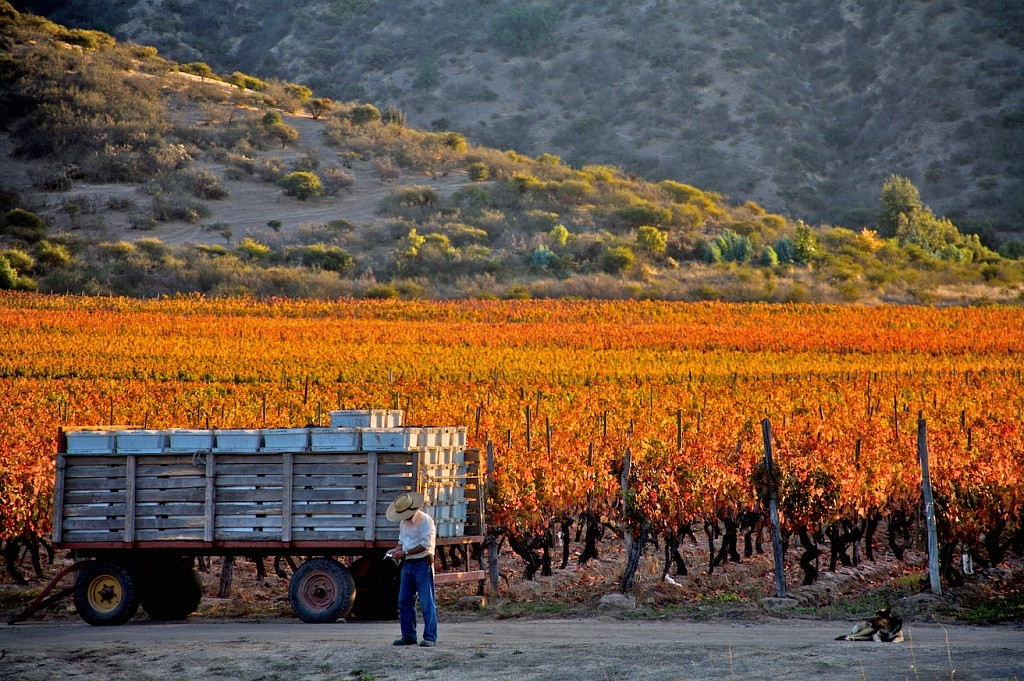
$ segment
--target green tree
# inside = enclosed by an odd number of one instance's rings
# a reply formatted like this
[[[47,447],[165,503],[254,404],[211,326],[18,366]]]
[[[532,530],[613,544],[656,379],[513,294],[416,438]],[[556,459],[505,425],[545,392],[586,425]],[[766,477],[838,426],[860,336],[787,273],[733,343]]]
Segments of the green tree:
[[[299,136],[298,131],[293,127],[280,121],[267,127],[267,131],[270,136],[280,141],[283,149],[287,144],[295,142]]]
[[[928,207],[899,214],[895,235],[901,244],[914,244],[929,252],[935,252],[947,245],[954,243],[958,240],[959,234],[955,226],[947,219],[941,219],[936,217]]]
[[[247,89],[260,92],[267,90],[268,84],[258,78],[238,71],[234,71],[228,81],[229,83],[241,89]]]
[[[312,197],[321,195],[324,189],[318,176],[313,173],[305,171],[296,171],[287,174],[280,178],[277,183],[284,191],[286,195],[293,196],[301,200],[306,200]]]
[[[213,71],[209,65],[203,62],[196,61],[179,65],[179,70],[186,73],[200,77],[202,80],[215,77]]]
[[[283,121],[281,114],[275,110],[269,110],[261,117],[261,123],[266,129],[273,125],[282,123]]]
[[[758,264],[767,267],[771,267],[773,268],[777,266],[779,262],[779,257],[775,250],[770,246],[764,245],[758,258]]]
[[[567,228],[563,224],[559,223],[552,228],[549,233],[549,238],[552,244],[559,247],[563,247],[567,244],[570,234]]]
[[[730,262],[746,262],[752,257],[753,247],[749,238],[730,229],[725,229],[708,245],[705,258],[708,262],[717,263],[725,261]]]
[[[305,107],[315,121],[328,112],[333,108],[333,101],[329,98],[313,98],[305,101]]]
[[[660,230],[653,226],[645,225],[638,229],[636,240],[638,246],[649,253],[657,255],[665,253],[668,241],[668,233]]]
[[[880,195],[881,210],[877,222],[879,234],[887,238],[896,236],[900,214],[909,216],[923,208],[918,190],[907,178],[895,175],[890,175],[883,184]]]
[[[818,248],[817,238],[811,228],[801,221],[798,221],[795,236],[793,240],[793,247],[797,258],[800,262],[809,263],[816,253]]]

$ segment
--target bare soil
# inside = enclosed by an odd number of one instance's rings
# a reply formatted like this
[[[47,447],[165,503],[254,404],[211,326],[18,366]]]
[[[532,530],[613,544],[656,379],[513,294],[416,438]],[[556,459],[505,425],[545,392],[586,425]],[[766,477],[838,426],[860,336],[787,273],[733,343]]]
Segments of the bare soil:
[[[624,560],[620,542],[603,542],[600,559],[579,567],[574,555],[564,570],[556,564],[551,576],[523,580],[520,558],[502,553],[500,593],[487,595],[481,609],[474,584],[439,586],[440,640],[436,649],[396,648],[390,644],[398,634],[397,622],[341,622],[330,625],[302,624],[287,605],[287,580],[275,575],[268,560],[268,577],[259,584],[253,563],[238,561],[230,599],[211,598],[219,584],[219,558],[203,576],[205,597],[198,611],[183,622],[154,623],[142,612],[125,627],[91,628],[78,618],[69,599],[19,625],[0,625],[0,679],[247,679],[596,679],[1024,679],[1024,621],[990,626],[963,625],[955,616],[974,596],[1020,593],[1024,570],[1018,562],[974,574],[964,586],[949,590],[942,598],[917,592],[924,556],[911,550],[905,564],[887,557],[823,573],[815,586],[801,587],[793,550],[787,557],[790,602],[773,602],[772,563],[767,553],[717,567],[709,574],[702,546],[689,545],[683,548],[690,574],[661,579],[660,555],[650,551],[644,558],[627,607],[604,605],[601,598],[616,592]],[[885,601],[905,619],[904,643],[844,642],[835,640]],[[35,579],[29,587],[0,583],[0,607],[6,621],[46,582]],[[50,576],[67,560],[45,568]]]
[[[31,624],[0,628],[0,645],[7,652],[0,662],[0,678],[27,681],[58,679],[212,679],[493,679],[498,680],[689,679],[1024,679],[1024,636],[1020,629],[914,624],[904,644],[853,643],[832,640],[839,624],[795,619],[758,622],[633,621],[615,618],[520,620],[442,621],[437,648],[395,647],[390,643],[397,634],[396,623],[345,623],[307,626],[296,621],[245,621],[201,620],[182,623],[134,623],[118,628],[92,628],[82,623]]]

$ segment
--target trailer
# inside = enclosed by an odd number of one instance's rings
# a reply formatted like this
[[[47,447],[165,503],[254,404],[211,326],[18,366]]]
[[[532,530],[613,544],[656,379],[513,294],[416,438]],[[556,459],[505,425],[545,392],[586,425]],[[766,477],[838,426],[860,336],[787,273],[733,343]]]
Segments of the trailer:
[[[399,410],[349,410],[330,413],[331,427],[263,429],[205,429],[65,428],[59,432],[53,512],[53,546],[73,552],[75,580],[72,592],[79,615],[91,625],[120,625],[133,618],[140,606],[153,620],[181,619],[198,609],[203,588],[194,564],[198,556],[280,557],[297,565],[289,581],[289,602],[296,615],[304,622],[334,622],[351,614],[368,620],[396,617],[399,567],[384,554],[397,543],[398,526],[385,518],[388,503],[402,492],[415,491],[425,494],[424,510],[435,519],[438,550],[459,558],[460,569],[436,573],[435,583],[475,580],[483,587],[483,553],[477,550],[479,569],[469,570],[469,551],[484,542],[484,473],[478,449],[467,448],[465,427],[405,427]]]

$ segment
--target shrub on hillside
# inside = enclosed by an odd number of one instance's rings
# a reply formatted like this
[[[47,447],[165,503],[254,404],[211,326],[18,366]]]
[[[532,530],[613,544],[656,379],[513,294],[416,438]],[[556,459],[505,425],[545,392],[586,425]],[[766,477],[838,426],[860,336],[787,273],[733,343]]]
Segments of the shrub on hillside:
[[[354,125],[365,125],[371,123],[376,122],[381,120],[381,113],[374,105],[366,103],[355,107],[349,112],[349,118]]]
[[[159,195],[154,198],[152,205],[152,214],[154,219],[161,222],[176,220],[181,220],[191,223],[196,223],[202,218],[210,215],[210,209],[204,204],[191,198],[181,197],[166,197]]]
[[[516,3],[491,20],[490,33],[492,41],[500,48],[512,54],[523,55],[529,54],[540,47],[549,44],[553,38],[553,31],[560,15],[558,7],[554,5],[543,5],[523,3]]]
[[[328,167],[323,171],[321,181],[324,189],[324,193],[328,195],[337,195],[342,189],[346,189],[354,185],[356,181],[355,177],[341,168],[333,167]]]
[[[256,77],[238,71],[234,71],[226,81],[239,88],[262,92],[268,89],[268,84],[264,81]]]
[[[67,246],[43,240],[36,245],[35,252],[35,256],[38,263],[48,268],[56,269],[68,267],[72,261],[72,256]]]
[[[0,251],[0,257],[6,260],[9,264],[18,274],[23,276],[32,274],[35,268],[35,259],[30,255],[24,251],[16,248],[8,248]]]
[[[236,247],[236,251],[245,259],[252,261],[260,261],[269,259],[271,255],[271,250],[268,246],[248,237],[247,237]]]
[[[999,246],[998,253],[1004,258],[1016,260],[1024,259],[1024,241],[1017,239],[1012,239]]]
[[[355,267],[355,259],[341,247],[319,243],[305,246],[295,247],[288,250],[288,257],[296,260],[306,267],[317,268],[337,272],[341,274],[351,272]]]
[[[216,175],[204,169],[179,171],[186,189],[198,198],[210,200],[221,200],[229,197],[229,192]]]
[[[645,201],[639,201],[620,209],[617,214],[627,227],[634,228],[644,225],[663,225],[669,223],[672,218],[672,211]]]
[[[752,257],[753,248],[750,238],[740,234],[730,229],[726,229],[707,245],[706,260],[711,263],[730,262],[746,262]]]
[[[613,274],[625,272],[633,266],[635,262],[635,255],[629,247],[623,246],[610,247],[602,253],[600,259],[600,265],[603,271]]]
[[[487,165],[482,162],[476,162],[469,165],[467,171],[469,179],[474,182],[483,182],[490,178],[490,171]]]
[[[4,215],[2,223],[2,232],[10,237],[30,243],[34,243],[38,241],[45,235],[47,228],[45,221],[37,215],[29,211],[19,208],[15,208]]]
[[[0,256],[0,290],[12,290],[16,289],[20,278],[17,272],[5,257]]]
[[[318,176],[313,173],[305,171],[296,171],[287,174],[280,178],[277,183],[283,190],[286,195],[295,197],[301,200],[306,200],[313,197],[318,196],[323,193],[323,186]]]

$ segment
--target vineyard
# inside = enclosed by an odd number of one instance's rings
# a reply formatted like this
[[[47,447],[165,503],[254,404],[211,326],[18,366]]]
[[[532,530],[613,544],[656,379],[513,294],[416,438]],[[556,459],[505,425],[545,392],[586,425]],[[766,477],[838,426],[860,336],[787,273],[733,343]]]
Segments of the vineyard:
[[[918,419],[926,420],[943,576],[952,583],[963,579],[964,553],[978,566],[1000,563],[1009,552],[1024,556],[1023,314],[1007,308],[897,308],[560,301],[295,301],[182,297],[149,301],[5,294],[0,295],[0,527],[10,577],[18,579],[17,558],[45,547],[49,532],[56,433],[61,426],[124,424],[151,427],[287,427],[326,423],[328,410],[339,408],[402,408],[409,424],[466,424],[471,446],[494,451],[489,520],[494,541],[506,542],[523,559],[527,575],[548,571],[559,553],[564,566],[571,534],[586,538],[580,561],[594,557],[597,537],[609,527],[643,541],[657,537],[665,547],[665,569],[686,573],[677,549],[684,536],[701,536],[708,548],[708,571],[750,549],[767,517],[762,419],[771,420],[782,531],[789,545],[799,543],[804,583],[814,582],[820,560],[847,563],[882,549],[873,534],[884,526],[887,550],[900,558],[920,528],[921,470],[917,456]]]

